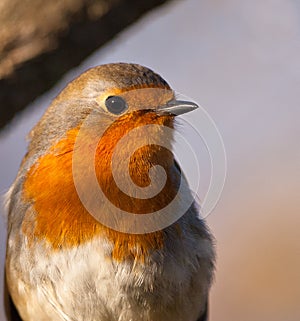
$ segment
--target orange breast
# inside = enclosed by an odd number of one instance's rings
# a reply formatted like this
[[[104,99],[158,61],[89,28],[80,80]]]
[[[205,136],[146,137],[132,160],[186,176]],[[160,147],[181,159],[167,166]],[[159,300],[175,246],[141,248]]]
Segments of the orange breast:
[[[54,146],[32,166],[28,173],[24,186],[23,198],[25,202],[32,202],[36,214],[32,218],[32,213],[26,213],[22,228],[33,245],[36,240],[46,240],[55,249],[74,247],[100,236],[109,238],[114,245],[112,257],[117,260],[123,260],[127,258],[132,258],[143,260],[150,251],[161,248],[164,243],[164,231],[140,235],[121,233],[103,226],[92,216],[88,212],[82,204],[78,196],[74,185],[72,173],[72,159],[74,146],[79,129],[75,128],[67,132],[66,136]],[[118,200],[119,204],[126,210],[133,213],[146,213],[164,207],[177,193],[172,181],[168,179],[165,187],[158,196],[150,200],[142,200],[128,201],[128,196],[119,190],[113,179],[110,167],[113,148],[119,139],[135,125],[129,117],[127,122],[123,120],[123,126],[118,126],[107,131],[99,143],[95,157],[95,167],[99,183],[104,192],[113,201]],[[142,149],[135,154],[131,166],[131,176],[140,185],[147,184],[147,175],[140,175],[141,171],[147,173],[149,168],[152,164],[164,159],[166,170],[173,160],[169,151],[161,150],[154,146],[149,146]],[[159,119],[148,117],[144,121],[157,123]],[[144,152],[149,153],[149,147],[151,152],[148,160],[144,161]],[[137,171],[134,166],[145,166]],[[142,157],[143,159],[142,165],[137,165]],[[160,119],[160,123],[166,120]]]

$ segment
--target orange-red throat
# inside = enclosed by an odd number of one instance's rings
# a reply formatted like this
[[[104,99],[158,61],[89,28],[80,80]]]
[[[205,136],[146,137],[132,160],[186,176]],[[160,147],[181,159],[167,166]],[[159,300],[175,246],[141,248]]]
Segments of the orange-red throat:
[[[125,234],[108,228],[101,224],[88,212],[79,199],[73,180],[72,169],[72,161],[74,146],[80,127],[68,131],[65,136],[34,164],[29,171],[24,186],[23,198],[25,202],[31,202],[35,213],[28,212],[23,224],[23,231],[32,243],[38,240],[45,240],[55,249],[73,247],[89,241],[96,237],[107,237],[114,244],[112,255],[115,259],[120,260],[130,257],[142,259],[152,250],[162,248],[164,240],[164,231],[159,231],[143,235]],[[120,190],[113,178],[111,162],[114,149],[119,140],[134,128],[151,124],[173,127],[173,116],[159,116],[153,111],[140,110],[128,113],[118,118],[105,132],[98,144],[95,155],[95,170],[100,187],[110,202],[128,212],[138,214],[150,213],[167,205],[176,194],[178,177],[171,175],[173,163],[173,156],[170,151],[157,145],[150,145],[142,147],[132,155],[128,168],[121,168],[118,170],[128,170],[133,182],[139,186],[147,186],[149,182],[149,169],[154,165],[159,164],[165,168],[168,178],[164,187],[158,195],[150,199],[134,199]],[[86,152],[88,152],[88,142]]]

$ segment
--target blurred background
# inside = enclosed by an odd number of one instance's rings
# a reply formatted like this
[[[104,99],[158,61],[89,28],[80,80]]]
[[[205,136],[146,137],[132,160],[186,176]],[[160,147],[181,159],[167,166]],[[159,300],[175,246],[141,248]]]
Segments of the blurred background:
[[[87,58],[77,67],[68,72],[52,89],[36,99],[26,110],[19,114],[0,133],[1,168],[0,173],[0,192],[4,193],[13,181],[22,158],[26,150],[26,135],[43,113],[51,101],[68,82],[87,68],[109,62],[135,62],[148,66],[162,75],[174,89],[192,98],[204,107],[215,121],[224,141],[227,155],[228,167],[226,183],[218,205],[207,219],[216,240],[218,256],[216,278],[211,294],[210,305],[210,321],[230,320],[257,321],[300,321],[300,148],[300,2],[295,0],[257,0],[249,1],[227,0],[186,0],[170,2],[146,14],[139,21],[127,28]],[[3,269],[5,254],[5,219],[1,215],[0,224],[0,291],[2,291]],[[197,129],[198,116],[197,110],[184,118]],[[5,321],[2,302],[0,306],[0,320]],[[193,176],[192,169],[185,165],[188,178]],[[202,163],[202,156],[199,152],[198,157]]]

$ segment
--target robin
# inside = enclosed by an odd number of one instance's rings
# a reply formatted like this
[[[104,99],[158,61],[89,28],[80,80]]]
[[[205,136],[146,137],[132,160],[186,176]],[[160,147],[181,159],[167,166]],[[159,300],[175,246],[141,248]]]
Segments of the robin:
[[[8,300],[8,312],[13,320],[36,321],[200,321],[207,320],[208,297],[214,270],[214,254],[213,239],[204,221],[200,218],[197,204],[193,201],[189,203],[184,201],[192,198],[188,187],[181,188],[184,176],[174,158],[171,149],[172,139],[167,129],[173,130],[176,116],[195,109],[197,105],[191,102],[175,100],[175,94],[165,80],[148,68],[135,64],[118,63],[99,66],[88,70],[70,83],[55,99],[30,134],[30,141],[27,153],[22,162],[17,177],[7,195],[8,217],[8,229],[6,263],[6,277]],[[165,175],[151,175],[151,169],[157,167],[163,168]],[[118,156],[114,158],[114,151],[126,135],[128,140],[119,146]],[[148,190],[149,185],[159,190],[156,194]],[[94,177],[98,185],[89,182],[90,177]],[[178,208],[185,211],[179,215],[175,214]],[[139,192],[147,189],[147,196]],[[133,147],[133,154],[126,156]],[[123,162],[128,157],[128,165]],[[170,206],[177,200],[176,206]],[[152,129],[149,135],[149,125]]]

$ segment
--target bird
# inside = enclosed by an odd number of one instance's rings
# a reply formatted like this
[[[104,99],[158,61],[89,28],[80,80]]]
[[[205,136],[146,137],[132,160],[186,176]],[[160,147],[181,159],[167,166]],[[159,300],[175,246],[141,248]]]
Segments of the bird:
[[[161,76],[150,69],[138,64],[120,62],[101,65],[89,69],[73,80],[61,91],[29,134],[29,145],[16,177],[6,196],[7,216],[7,243],[5,269],[7,302],[7,315],[9,320],[37,321],[204,321],[208,320],[208,302],[215,269],[215,246],[214,238],[200,212],[200,206],[192,195],[183,172],[173,154],[172,149],[177,117],[198,107],[194,102],[177,100],[175,92]],[[136,191],[145,190],[150,185],[159,187],[150,171],[157,166],[164,170],[165,176],[164,185],[157,193],[148,197],[142,197]],[[181,183],[185,184],[177,205],[170,211],[168,206],[173,202],[180,190]],[[174,212],[188,199],[192,199],[182,213],[174,218]],[[132,133],[125,144],[120,144],[118,158],[114,160],[114,151],[123,138]],[[89,183],[89,173],[94,173],[98,186]],[[116,181],[117,175],[126,188],[121,188]],[[96,214],[89,208],[89,204],[95,204]],[[152,213],[163,213],[161,221]],[[124,214],[121,219],[115,215],[118,211]],[[135,225],[134,220],[140,218],[142,223]],[[100,189],[104,200],[98,201]],[[145,216],[152,218],[143,224]],[[126,156],[132,148],[134,154]],[[163,215],[169,217],[166,224]],[[127,156],[128,164],[122,162]]]

